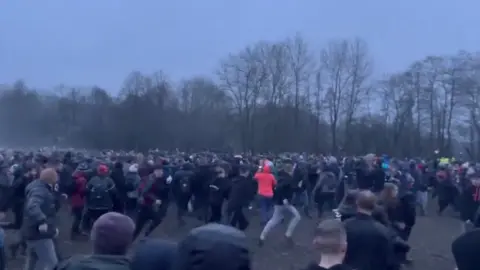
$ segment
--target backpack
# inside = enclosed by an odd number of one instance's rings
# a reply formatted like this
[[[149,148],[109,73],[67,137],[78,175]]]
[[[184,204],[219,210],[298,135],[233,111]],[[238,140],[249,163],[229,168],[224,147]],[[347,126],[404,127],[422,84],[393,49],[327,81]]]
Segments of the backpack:
[[[127,175],[125,178],[125,188],[127,192],[129,192],[136,191],[138,187],[141,180],[140,181],[140,176],[136,174],[127,174]]]
[[[96,181],[96,183],[91,185],[90,187],[88,199],[87,203],[89,208],[98,209],[111,209],[113,206],[113,202],[109,192],[109,188],[107,182],[104,180],[100,181]]]
[[[321,187],[321,192],[324,193],[335,193],[337,186],[337,180],[334,174],[328,171],[322,180]]]

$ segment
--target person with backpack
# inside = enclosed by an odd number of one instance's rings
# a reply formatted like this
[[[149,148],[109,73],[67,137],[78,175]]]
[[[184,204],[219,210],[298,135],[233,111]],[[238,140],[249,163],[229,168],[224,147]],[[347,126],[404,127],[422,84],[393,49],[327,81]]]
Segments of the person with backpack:
[[[84,229],[90,229],[94,221],[102,215],[112,210],[114,205],[114,201],[116,194],[116,187],[113,181],[109,176],[109,170],[107,166],[101,163],[97,168],[97,175],[95,176],[87,183],[85,195],[86,200],[84,220]]]
[[[323,214],[324,209],[324,205],[327,204],[331,210],[335,207],[335,196],[337,188],[339,182],[337,178],[334,173],[327,169],[320,173],[319,179],[316,184],[316,185],[313,189],[312,193],[317,207],[318,217],[321,218]]]

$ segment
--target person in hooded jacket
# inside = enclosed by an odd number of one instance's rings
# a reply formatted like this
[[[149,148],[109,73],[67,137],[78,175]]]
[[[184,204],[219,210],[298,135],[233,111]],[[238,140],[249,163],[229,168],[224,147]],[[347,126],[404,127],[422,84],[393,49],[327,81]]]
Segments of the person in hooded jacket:
[[[267,165],[263,165],[265,166],[260,167],[258,172],[254,175],[254,179],[257,181],[258,185],[257,196],[260,208],[260,213],[263,227],[271,217],[273,209],[273,200],[274,190],[277,182],[273,174],[272,175],[271,167]]]
[[[243,232],[232,227],[214,223],[211,223],[194,229],[178,244],[177,257],[174,263],[173,269],[178,270],[210,270],[214,269],[231,270],[248,270],[252,269],[251,262],[251,256],[249,251],[247,238]]]

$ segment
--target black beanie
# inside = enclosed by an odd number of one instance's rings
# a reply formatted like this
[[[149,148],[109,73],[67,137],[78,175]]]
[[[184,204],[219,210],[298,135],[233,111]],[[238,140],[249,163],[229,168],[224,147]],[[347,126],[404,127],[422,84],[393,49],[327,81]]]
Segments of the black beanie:
[[[232,227],[219,224],[212,223],[193,229],[184,240],[179,243],[178,250],[178,257],[175,263],[174,270],[209,270],[213,269],[234,270],[247,270],[251,269],[251,262],[246,237],[243,232]]]

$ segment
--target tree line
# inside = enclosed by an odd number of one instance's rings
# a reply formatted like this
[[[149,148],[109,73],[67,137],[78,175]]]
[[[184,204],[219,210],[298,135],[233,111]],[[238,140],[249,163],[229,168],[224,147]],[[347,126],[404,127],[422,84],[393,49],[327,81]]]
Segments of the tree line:
[[[70,87],[63,85],[49,91],[41,91],[21,80],[9,85],[4,85],[0,91],[0,143],[9,146],[26,146],[55,145],[102,149],[133,149],[142,150],[150,148],[192,150],[213,149],[227,151],[275,152],[294,151],[359,154],[371,152],[402,156],[430,156],[436,149],[446,156],[461,152],[473,159],[480,154],[480,123],[478,119],[480,110],[480,54],[465,52],[441,56],[428,56],[413,63],[402,72],[374,77],[373,58],[365,41],[358,39],[333,40],[319,50],[310,47],[300,35],[275,42],[259,42],[222,58],[216,72],[210,77],[196,77],[173,83],[162,70],[153,74],[145,74],[135,71],[128,75],[117,95],[99,87]]]

